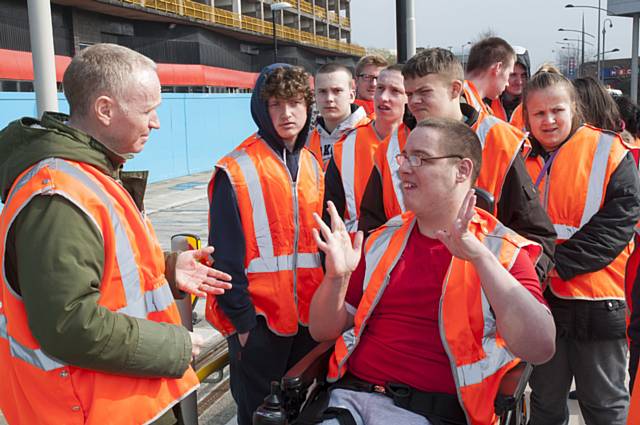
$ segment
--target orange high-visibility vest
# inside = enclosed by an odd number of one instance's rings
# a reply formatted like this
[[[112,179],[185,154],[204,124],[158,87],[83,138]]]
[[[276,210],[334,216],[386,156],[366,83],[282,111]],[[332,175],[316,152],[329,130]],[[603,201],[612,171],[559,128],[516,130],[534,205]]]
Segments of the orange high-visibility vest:
[[[400,124],[378,147],[375,153],[374,160],[374,164],[380,176],[382,185],[383,203],[385,214],[388,219],[404,212],[404,203],[401,188],[401,183],[397,172],[399,168],[395,157],[404,150],[410,130],[406,125]]]
[[[363,126],[352,132],[339,142],[334,145],[333,158],[340,174],[345,196],[345,204],[344,219],[347,230],[352,235],[357,232],[361,201],[374,165],[374,154],[380,142],[372,121],[369,125]]]
[[[492,193],[495,199],[496,209],[500,200],[503,186],[508,172],[514,160],[528,144],[526,136],[514,127],[491,115],[480,113],[478,118],[471,128],[477,135],[483,148],[482,167],[479,174],[476,186]],[[395,156],[404,150],[409,129],[402,124],[393,134],[380,145],[375,157],[375,164],[380,174],[383,188],[383,203],[387,219],[402,213],[405,209],[400,181],[397,173],[399,168]],[[493,213],[497,214],[495,208]]]
[[[510,351],[497,331],[495,318],[473,265],[469,262],[453,257],[443,284],[439,313],[440,337],[450,361],[460,403],[466,415],[468,423],[474,425],[486,425],[495,423],[494,402],[502,377],[520,361]],[[417,220],[411,211],[392,219],[371,234],[366,243],[365,250],[366,268],[363,295],[354,317],[354,326],[348,330],[336,341],[335,350],[329,362],[328,381],[334,382],[343,377],[347,369],[347,362],[362,337],[366,337],[365,329],[368,321],[381,298],[389,282],[389,277],[402,253]],[[506,270],[510,269],[521,249],[526,249],[536,262],[541,251],[540,247],[512,232],[487,212],[478,209],[470,224],[470,230],[493,254]]]
[[[328,159],[325,163],[323,159],[321,137],[322,137],[317,128],[314,128],[310,134],[306,144],[307,149],[311,151],[318,161],[322,165],[324,170],[328,164]],[[344,132],[336,143],[343,139],[350,133],[356,130],[357,128],[368,125],[372,120],[368,116],[364,116],[364,117],[356,122],[353,127],[345,131]]]
[[[363,107],[368,117],[373,120],[375,119],[375,108],[374,101],[372,100],[355,99],[354,103],[359,106]]]
[[[524,117],[522,102],[516,106],[513,112],[510,120],[510,124],[525,133],[527,133],[525,120]]]
[[[468,104],[472,106],[478,112],[487,114],[492,115],[494,114],[491,108],[485,103],[483,99],[479,94],[477,89],[473,82],[469,80],[465,80],[463,84],[463,94]]]
[[[222,172],[227,173],[235,193],[245,239],[245,272],[249,283],[248,290],[257,314],[265,317],[268,327],[275,333],[282,336],[297,335],[299,324],[308,325],[310,300],[322,280],[323,274],[317,245],[312,234],[312,229],[317,226],[313,218],[313,212],[322,215],[324,190],[323,173],[319,164],[310,152],[305,149],[300,150],[297,180],[293,183],[285,163],[264,140],[254,134],[233,151],[218,162],[209,186],[209,200],[213,192],[215,173]],[[218,303],[216,297],[210,296],[207,300],[206,319],[225,336],[235,333],[235,328]]]
[[[493,194],[495,201],[495,209],[491,212],[497,215],[497,206],[501,198],[503,186],[508,172],[517,156],[529,149],[529,142],[525,134],[507,123],[491,115],[481,113],[471,128],[477,134],[482,146],[482,166],[477,181],[476,186]]]
[[[496,117],[506,122],[509,122],[506,111],[502,103],[502,101],[500,97],[496,97],[498,98],[493,99],[491,103],[490,107]]]
[[[75,367],[47,355],[31,332],[24,303],[1,274],[0,310],[0,407],[11,424],[96,424],[117,423],[140,424],[154,421],[175,404],[198,387],[198,378],[190,367],[180,379],[132,377]],[[164,274],[164,256],[150,223],[138,210],[129,194],[116,181],[93,166],[72,161],[53,158],[44,160],[22,173],[15,182],[0,217],[0,258],[4,265],[6,239],[11,223],[35,195],[59,195],[73,203],[91,219],[101,232],[104,245],[104,265],[98,304],[112,311],[143,319],[180,325],[180,317]]]
[[[507,114],[500,97],[492,100],[491,109],[496,117],[504,121],[509,123],[515,127],[523,132],[526,132],[526,126],[524,120],[522,108],[522,103],[519,103],[513,111],[510,118],[507,117]]]
[[[538,188],[543,205],[553,224],[558,237],[556,243],[560,244],[569,239],[587,223],[603,206],[607,188],[610,178],[628,151],[619,135],[596,128],[589,125],[584,125],[576,131],[574,135],[559,148],[548,173],[541,180]],[[568,281],[564,281],[558,277],[550,278],[549,283],[552,291],[558,298],[591,300],[614,299],[624,300],[624,278],[625,268],[632,246],[632,242],[607,266],[595,272],[578,275]],[[526,162],[527,169],[533,181],[537,180],[544,166],[542,157],[528,158]]]

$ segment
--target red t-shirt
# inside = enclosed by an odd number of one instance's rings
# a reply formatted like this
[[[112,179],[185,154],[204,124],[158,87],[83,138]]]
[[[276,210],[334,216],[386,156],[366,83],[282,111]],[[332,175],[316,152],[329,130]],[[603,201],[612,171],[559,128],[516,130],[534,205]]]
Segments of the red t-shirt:
[[[436,239],[429,238],[419,233],[416,226],[412,231],[405,249],[391,274],[389,283],[368,321],[364,334],[357,348],[348,360],[347,368],[355,376],[370,383],[382,385],[387,382],[403,383],[424,392],[456,393],[451,366],[441,341],[438,320],[439,304],[445,275],[452,257],[446,246]],[[546,305],[534,267],[527,253],[523,250],[518,256],[510,272],[540,302]],[[351,277],[345,300],[352,313],[360,302],[365,269],[363,259]]]

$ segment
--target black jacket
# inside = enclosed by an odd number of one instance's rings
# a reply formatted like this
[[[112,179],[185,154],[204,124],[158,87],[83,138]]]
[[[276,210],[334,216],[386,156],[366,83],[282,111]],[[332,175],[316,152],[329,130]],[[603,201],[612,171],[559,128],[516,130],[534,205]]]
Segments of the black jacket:
[[[631,154],[627,154],[612,174],[606,189],[604,205],[584,226],[569,239],[556,247],[555,260],[557,273],[564,280],[568,280],[580,274],[595,272],[610,264],[626,247],[634,232],[633,228],[640,218],[640,180],[635,162]],[[558,336],[584,340],[621,339],[625,337],[625,302],[616,300],[590,301],[557,299],[548,288],[545,295],[553,314]],[[640,288],[635,284],[632,299],[635,307],[628,332],[630,340],[630,359],[629,368],[633,383],[640,353]],[[548,155],[534,138],[531,155],[546,158]]]
[[[553,266],[556,234],[552,224],[542,206],[538,195],[528,174],[522,157],[518,155],[507,173],[499,202],[497,206],[498,212],[497,218],[505,225],[524,237],[540,244],[543,249],[542,255],[536,266],[536,271],[541,281],[545,279],[547,274]],[[382,181],[378,170],[374,167],[361,202],[361,215],[358,228],[366,234],[386,222],[391,217],[386,217],[382,200]],[[470,106],[463,103],[461,109],[465,117],[465,121],[470,127],[478,120],[478,113]],[[329,168],[325,179],[326,193],[333,192],[328,185],[334,185]]]
[[[240,217],[236,196],[228,176],[225,172],[216,172],[215,176],[209,212],[209,245],[216,247],[213,256],[216,268],[231,275],[233,284],[232,289],[217,297],[218,303],[239,333],[244,333],[252,329],[256,323],[256,313],[248,292],[248,282],[245,272],[245,238]],[[251,114],[258,128],[258,133],[278,155],[282,155],[293,181],[297,179],[299,154],[307,139],[311,113],[308,109],[306,124],[297,138],[293,152],[289,152],[275,130],[268,113],[266,100],[261,99],[261,91],[267,76],[276,68],[291,66],[284,64],[274,64],[264,68],[255,84],[251,100]]]
[[[633,228],[640,218],[640,180],[634,159],[629,152],[625,157],[611,176],[605,195],[604,205],[584,226],[569,239],[556,247],[554,259],[558,275],[564,280],[568,280],[580,274],[598,271],[612,262],[627,245],[633,235]],[[544,158],[548,155],[536,140],[532,138],[532,158],[539,155]]]

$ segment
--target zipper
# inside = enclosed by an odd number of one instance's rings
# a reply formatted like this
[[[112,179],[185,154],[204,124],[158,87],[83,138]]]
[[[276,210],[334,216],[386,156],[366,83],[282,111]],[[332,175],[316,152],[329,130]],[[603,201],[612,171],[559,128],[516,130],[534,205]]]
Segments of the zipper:
[[[294,222],[294,239],[292,259],[293,285],[294,302],[297,310],[298,310],[297,278],[298,249],[299,233],[299,220],[297,184],[300,176],[300,170],[301,166],[300,162],[298,163],[297,176],[295,183],[291,176],[291,174],[286,162],[287,149],[286,146],[283,150],[282,160],[286,171],[289,178],[292,191]],[[302,158],[301,154],[298,158]]]

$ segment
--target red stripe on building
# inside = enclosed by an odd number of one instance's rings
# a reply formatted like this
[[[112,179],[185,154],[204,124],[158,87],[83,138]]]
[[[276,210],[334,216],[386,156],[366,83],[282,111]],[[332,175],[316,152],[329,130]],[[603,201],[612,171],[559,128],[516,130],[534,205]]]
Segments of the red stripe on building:
[[[252,89],[259,74],[203,65],[171,64],[159,63],[158,68],[158,74],[162,85],[183,86],[214,86],[245,88]],[[30,52],[0,49],[0,79],[11,80],[34,81],[33,71],[32,56]],[[71,57],[55,55],[56,81],[61,82],[64,72],[71,61]]]

